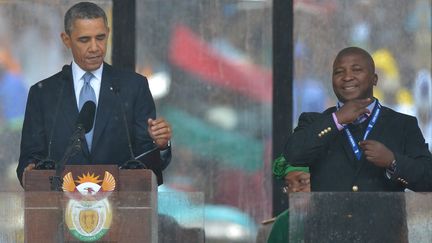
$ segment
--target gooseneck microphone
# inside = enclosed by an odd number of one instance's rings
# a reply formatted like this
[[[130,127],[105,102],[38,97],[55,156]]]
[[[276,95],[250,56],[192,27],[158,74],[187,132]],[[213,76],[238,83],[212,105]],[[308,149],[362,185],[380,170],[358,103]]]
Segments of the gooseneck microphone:
[[[96,104],[92,101],[88,101],[84,103],[84,104],[78,116],[76,124],[76,128],[70,139],[70,142],[64,154],[62,159],[56,165],[56,171],[55,176],[50,177],[51,187],[51,191],[61,191],[63,182],[61,176],[64,170],[66,162],[70,157],[74,155],[82,149],[82,144],[81,142],[84,138],[86,133],[87,133],[91,130],[93,126],[96,108]]]
[[[125,109],[123,104],[123,100],[121,99],[119,86],[115,83],[113,83],[111,87],[112,92],[117,96],[118,101],[120,104],[121,113],[127,138],[128,146],[130,155],[130,159],[124,163],[119,167],[122,169],[147,169],[147,166],[142,162],[135,158],[134,152],[133,151],[131,139],[128,125],[127,120]]]

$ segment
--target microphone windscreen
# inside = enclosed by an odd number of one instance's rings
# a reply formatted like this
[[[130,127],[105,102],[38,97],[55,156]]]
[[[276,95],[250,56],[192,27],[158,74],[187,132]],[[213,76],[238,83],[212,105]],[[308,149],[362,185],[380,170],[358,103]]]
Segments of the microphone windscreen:
[[[96,108],[96,106],[94,102],[92,101],[88,101],[86,102],[85,102],[78,116],[77,122],[77,126],[84,129],[85,131],[85,133],[87,133],[91,130],[93,126]]]

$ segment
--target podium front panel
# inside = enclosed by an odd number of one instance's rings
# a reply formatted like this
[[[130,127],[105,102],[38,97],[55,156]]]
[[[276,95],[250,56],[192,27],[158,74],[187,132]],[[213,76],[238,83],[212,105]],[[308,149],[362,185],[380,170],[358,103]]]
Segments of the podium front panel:
[[[414,242],[432,242],[432,193],[398,192],[394,193],[382,192],[354,192],[332,193],[317,192],[313,193],[292,193],[289,197],[289,223],[286,228],[289,233],[289,242],[318,242],[322,243],[331,242],[391,242],[395,243]]]
[[[147,192],[114,192],[89,198],[85,198],[77,194],[70,194],[59,192],[26,192],[24,193],[0,193],[0,200],[2,220],[0,226],[0,242],[27,242],[36,243],[41,242],[45,243],[72,242],[123,242],[127,243],[140,242],[157,242],[158,230],[157,201],[156,194]]]
[[[204,197],[203,193],[162,192],[158,194],[151,192],[115,192],[95,198],[92,202],[83,202],[80,197],[60,192],[0,192],[0,242],[37,243],[82,242],[86,240],[90,242],[124,242],[128,243],[141,242],[205,242],[204,223]],[[158,212],[157,206],[160,202],[162,211]]]

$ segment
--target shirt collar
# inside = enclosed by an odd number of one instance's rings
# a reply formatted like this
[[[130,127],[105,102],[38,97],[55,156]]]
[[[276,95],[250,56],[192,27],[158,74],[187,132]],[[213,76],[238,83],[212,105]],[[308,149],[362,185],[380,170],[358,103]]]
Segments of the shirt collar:
[[[85,71],[79,67],[79,65],[74,61],[73,60],[71,67],[72,65],[72,70],[74,81],[76,81],[76,82],[80,80],[86,72],[87,71]],[[98,69],[91,71],[91,72],[98,81],[101,81],[103,69],[103,63]]]
[[[362,115],[357,118],[353,123],[354,124],[359,124],[363,122],[368,119],[368,118],[371,114],[374,108],[377,101],[378,100],[374,98],[373,102],[370,104],[369,104],[367,108],[370,112]],[[338,101],[337,104],[337,109],[338,109],[344,105],[342,102]]]
[[[374,98],[373,102],[368,105],[367,108],[370,112],[372,112],[374,108],[377,101],[378,100]],[[343,103],[339,101],[338,101],[336,106],[338,110],[345,104]],[[368,113],[367,116],[370,116],[370,113]]]

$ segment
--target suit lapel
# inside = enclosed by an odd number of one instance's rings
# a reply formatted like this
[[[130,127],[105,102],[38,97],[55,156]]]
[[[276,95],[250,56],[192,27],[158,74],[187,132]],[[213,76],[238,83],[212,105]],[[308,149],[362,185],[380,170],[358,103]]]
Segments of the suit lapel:
[[[389,114],[384,106],[383,108],[382,106],[380,114],[377,120],[375,125],[371,131],[367,139],[370,140],[375,140],[380,141],[380,138],[382,138],[382,136],[381,134],[385,131],[387,127],[385,123]]]
[[[357,160],[354,154],[354,152],[347,137],[344,130],[341,131],[341,136],[339,136],[339,142],[343,148],[344,151],[351,165],[355,166],[358,165]]]
[[[69,66],[63,70],[63,87],[60,89],[64,89],[59,93],[64,97],[60,97],[59,102],[62,102],[61,110],[63,118],[64,117],[68,127],[73,131],[75,130],[76,124],[75,124],[78,117],[78,113],[79,113],[74,89],[73,82],[71,67]]]
[[[71,66],[66,66],[63,71],[64,83],[63,92],[64,97],[61,97],[63,103],[61,111],[62,109],[63,114],[62,114],[65,119],[67,127],[70,129],[71,133],[75,132],[76,128],[76,122],[78,118],[79,112],[77,105],[76,95],[74,89],[72,73]],[[89,156],[89,152],[87,144],[84,138],[81,146],[84,156]]]
[[[104,63],[101,85],[98,104],[95,123],[94,128],[94,132],[92,146],[92,151],[96,147],[109,120],[110,120],[112,109],[116,103],[116,97],[112,90],[112,80],[113,80],[111,67],[108,64]]]
[[[373,128],[366,139],[369,140],[375,140],[379,141],[378,137],[379,138],[380,138],[382,133],[386,128],[385,123],[386,117],[388,113],[386,112],[385,108],[381,108],[381,111],[379,116]],[[368,163],[369,163],[364,156],[364,153],[362,153],[362,156],[358,167],[357,168],[353,181],[353,185],[355,183],[356,179],[367,162]]]
[[[357,162],[353,151],[346,135],[344,131],[342,130],[337,138],[337,142],[340,146],[338,147],[342,147],[344,152],[345,152],[347,160],[348,160],[347,163],[349,163],[353,166],[356,166]],[[336,107],[332,107],[328,109],[323,113],[330,114],[337,111]]]

